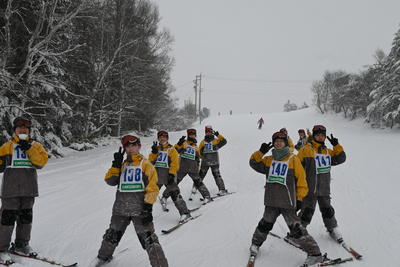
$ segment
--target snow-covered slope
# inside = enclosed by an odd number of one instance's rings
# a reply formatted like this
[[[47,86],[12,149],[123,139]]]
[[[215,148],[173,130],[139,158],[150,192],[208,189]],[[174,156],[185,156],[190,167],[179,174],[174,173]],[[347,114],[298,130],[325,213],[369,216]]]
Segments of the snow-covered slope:
[[[397,149],[400,145],[400,132],[370,129],[359,121],[349,122],[335,116],[323,116],[309,109],[295,112],[270,114],[223,116],[210,118],[198,128],[200,140],[204,132],[204,125],[210,124],[228,139],[228,144],[220,150],[221,170],[227,189],[238,193],[217,200],[199,210],[202,216],[169,235],[161,235],[160,231],[174,225],[178,219],[178,213],[169,201],[170,213],[162,213],[159,203],[155,203],[154,212],[156,230],[171,267],[226,267],[245,266],[252,234],[263,212],[264,177],[251,169],[247,163],[251,153],[257,150],[262,142],[269,142],[274,131],[286,126],[293,140],[297,142],[297,129],[311,127],[315,124],[323,124],[337,137],[347,153],[347,161],[342,165],[333,168],[332,180],[333,202],[339,224],[346,241],[364,255],[362,262],[350,262],[342,266],[400,266],[400,210],[399,181],[400,167]],[[109,146],[74,154],[62,159],[52,159],[44,169],[39,171],[40,193],[34,208],[34,223],[31,245],[43,254],[67,263],[78,261],[81,266],[87,266],[96,255],[104,232],[108,226],[115,192],[115,188],[106,185],[103,180],[104,174],[110,166],[114,153],[119,146],[116,141]],[[304,253],[270,236],[261,248],[257,262],[258,266],[297,266],[306,258]],[[115,259],[107,266],[150,266],[145,252],[141,247],[132,226],[129,226],[116,252]],[[309,230],[319,244],[322,251],[333,257],[349,256],[343,249],[331,241],[324,229],[319,211],[316,212]],[[288,231],[283,218],[279,218],[272,232],[283,235]],[[187,176],[181,185],[182,195],[187,199],[192,183]],[[210,172],[204,180],[213,195],[218,191]],[[143,138],[142,153],[148,155],[153,138]],[[45,264],[27,259],[17,259],[24,266],[45,266]],[[256,123],[261,115],[266,122],[262,130],[258,130]],[[171,143],[175,143],[184,132],[170,134]],[[192,202],[188,202],[189,207],[199,206],[198,194]]]

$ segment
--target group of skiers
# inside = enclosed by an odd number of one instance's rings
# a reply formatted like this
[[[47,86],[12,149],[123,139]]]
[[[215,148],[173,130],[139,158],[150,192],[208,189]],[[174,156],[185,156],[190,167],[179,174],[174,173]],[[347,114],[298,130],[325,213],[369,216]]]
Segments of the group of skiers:
[[[293,143],[289,137],[285,127],[272,135],[272,142],[262,144],[259,150],[253,153],[250,158],[249,165],[256,171],[266,175],[265,193],[264,202],[265,208],[264,213],[255,230],[250,248],[250,254],[249,267],[253,263],[261,245],[264,243],[278,216],[282,214],[289,229],[287,238],[302,248],[308,254],[303,266],[310,266],[322,262],[324,258],[316,242],[306,229],[313,216],[317,201],[326,228],[332,238],[341,243],[343,239],[339,231],[335,215],[335,211],[331,204],[330,184],[331,178],[331,167],[345,162],[346,156],[342,146],[338,143],[338,139],[331,134],[328,138],[324,125],[315,125],[307,138],[303,129],[299,130],[299,141],[296,145],[299,154],[294,154]],[[334,148],[328,149],[325,144],[326,138]],[[266,156],[264,155],[272,149],[272,155]]]
[[[154,230],[152,210],[162,187],[166,187],[160,200],[164,209],[170,196],[181,216],[180,223],[190,220],[192,217],[182,196],[178,185],[187,174],[192,178],[194,188],[198,190],[206,203],[212,201],[209,191],[203,181],[210,167],[219,190],[218,195],[223,195],[227,193],[223,180],[220,174],[218,150],[228,142],[218,131],[213,130],[211,126],[205,126],[205,138],[197,145],[197,133],[195,129],[187,129],[187,136],[182,136],[175,146],[170,144],[168,132],[160,130],[157,134],[157,141],[154,142],[148,159],[140,153],[141,145],[140,138],[132,135],[127,135],[121,138],[122,147],[114,155],[111,167],[105,175],[105,181],[108,185],[117,187],[109,228],[105,232],[97,257],[91,262],[90,266],[100,266],[110,261],[128,225],[132,222],[142,247],[147,251],[152,267],[167,267],[168,263]],[[0,172],[4,172],[0,195],[2,204],[0,212],[0,264],[13,264],[11,253],[35,258],[37,254],[29,245],[33,214],[32,209],[35,198],[38,194],[37,174],[36,170],[44,167],[48,160],[48,155],[40,143],[31,139],[30,134],[32,123],[29,119],[18,117],[13,122],[13,132],[12,139],[0,147]],[[11,243],[12,234],[16,223],[15,243]]]
[[[92,261],[91,266],[99,266],[110,261],[128,225],[132,222],[142,247],[146,250],[152,267],[167,267],[168,262],[154,230],[152,211],[161,187],[166,187],[159,201],[165,211],[167,200],[170,196],[180,215],[180,222],[184,222],[192,218],[185,201],[180,193],[179,184],[187,174],[193,181],[193,194],[197,189],[206,203],[212,201],[209,191],[203,181],[210,168],[219,190],[218,195],[224,195],[228,193],[220,173],[218,150],[227,143],[226,139],[210,126],[206,126],[204,139],[197,145],[197,133],[195,129],[187,129],[187,136],[182,136],[175,145],[169,144],[169,135],[167,131],[159,131],[148,158],[141,154],[141,138],[128,134],[121,139],[122,146],[114,155],[111,167],[105,175],[105,181],[108,185],[117,187],[109,228],[105,232],[97,257]],[[249,163],[254,170],[266,176],[264,204],[266,209],[254,232],[249,255],[255,259],[260,247],[266,239],[278,216],[282,214],[290,230],[287,238],[302,247],[308,254],[304,266],[309,266],[323,261],[323,256],[316,242],[306,229],[312,218],[318,202],[325,226],[332,237],[339,242],[344,241],[337,227],[334,209],[331,204],[330,183],[330,175],[331,167],[342,163],[347,159],[343,148],[332,134],[328,138],[325,126],[315,125],[311,132],[307,129],[308,137],[303,129],[299,130],[299,140],[294,147],[285,127],[272,135],[272,142],[262,143],[261,148],[251,155]],[[32,209],[35,199],[38,195],[37,170],[45,166],[48,160],[48,155],[40,143],[31,139],[30,134],[32,122],[25,118],[19,117],[14,120],[12,140],[5,143],[0,147],[0,172],[4,172],[1,189],[0,232],[0,262],[5,263],[12,263],[11,253],[34,257],[38,255],[29,245],[33,214]],[[15,243],[11,243],[12,234],[16,225]],[[325,144],[326,138],[334,148],[329,150]],[[272,149],[272,155],[265,155]],[[293,154],[296,147],[298,154]]]

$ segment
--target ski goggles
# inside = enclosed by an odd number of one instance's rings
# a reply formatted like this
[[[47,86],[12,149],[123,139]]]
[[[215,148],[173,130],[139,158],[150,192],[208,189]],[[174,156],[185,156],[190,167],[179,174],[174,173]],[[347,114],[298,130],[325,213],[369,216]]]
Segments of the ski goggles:
[[[32,126],[32,122],[26,119],[20,118],[16,118],[13,123],[15,128],[18,127],[25,127],[30,128]]]
[[[188,129],[187,132],[188,137],[190,135],[196,135],[196,130],[194,129]]]
[[[125,147],[129,145],[137,145],[135,144],[141,145],[140,140],[139,138],[131,135],[127,135],[123,137],[122,136],[121,143],[122,144],[124,148]]]
[[[168,136],[168,132],[164,131],[160,131],[157,133],[157,137],[159,137],[163,136],[168,138],[169,134]]]
[[[325,135],[326,135],[326,128],[322,125],[315,125],[312,130],[313,131],[313,135],[316,135],[321,133]]]

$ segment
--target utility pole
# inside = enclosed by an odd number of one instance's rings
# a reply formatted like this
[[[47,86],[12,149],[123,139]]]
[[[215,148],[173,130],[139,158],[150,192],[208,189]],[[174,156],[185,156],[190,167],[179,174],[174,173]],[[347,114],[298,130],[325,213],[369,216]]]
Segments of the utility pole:
[[[196,81],[198,77],[199,79],[199,103],[198,108],[200,125],[202,120],[201,111],[201,95],[202,89],[201,85],[202,75],[200,72],[200,75],[196,76]]]
[[[197,90],[198,82],[197,84],[198,79],[197,81],[197,75],[195,80],[193,80],[194,85],[193,87],[195,91],[195,114],[197,111]]]

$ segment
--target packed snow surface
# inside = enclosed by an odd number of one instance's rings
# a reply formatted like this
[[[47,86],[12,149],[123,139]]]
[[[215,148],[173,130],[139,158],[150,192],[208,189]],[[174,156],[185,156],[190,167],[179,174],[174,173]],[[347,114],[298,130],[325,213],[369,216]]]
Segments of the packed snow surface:
[[[399,130],[372,129],[360,121],[346,121],[340,116],[322,115],[310,108],[294,112],[284,113],[220,116],[210,118],[200,125],[194,125],[198,130],[198,140],[203,137],[205,125],[211,125],[227,138],[228,144],[220,150],[221,173],[228,190],[237,193],[219,199],[195,212],[203,215],[169,235],[161,235],[161,229],[167,229],[177,223],[179,216],[171,201],[167,202],[171,212],[164,214],[159,203],[155,203],[153,212],[156,231],[171,267],[227,267],[246,266],[252,234],[263,214],[263,201],[265,177],[251,169],[248,163],[250,155],[260,147],[261,143],[270,141],[273,133],[285,126],[294,142],[298,140],[297,129],[310,128],[315,124],[326,125],[328,134],[333,133],[345,149],[347,160],[344,164],[332,168],[332,200],[340,228],[346,241],[364,256],[363,260],[350,262],[342,265],[370,267],[385,266],[400,266],[400,210],[399,205],[400,167],[397,149],[400,145]],[[40,197],[36,198],[31,245],[41,254],[65,263],[79,262],[79,266],[86,266],[96,257],[104,232],[108,227],[116,188],[108,186],[103,179],[119,146],[118,140],[114,140],[107,146],[69,155],[65,158],[53,159],[39,172],[39,185]],[[303,252],[273,237],[269,237],[260,249],[256,265],[273,267],[290,266],[299,266],[306,256]],[[132,225],[130,224],[116,251],[114,260],[106,266],[150,266],[147,255],[140,245]],[[345,250],[331,240],[323,226],[321,216],[318,209],[308,230],[323,250],[332,258],[350,256]],[[272,231],[284,236],[288,230],[283,218],[279,217]],[[187,176],[180,185],[182,194],[187,200],[192,184],[191,179]],[[33,260],[17,258],[16,266],[44,266],[47,264]],[[210,170],[204,181],[213,196],[218,191]],[[142,138],[142,153],[147,156],[155,137]],[[170,142],[174,144],[186,132],[170,133]],[[189,208],[197,207],[200,203],[198,193],[192,202],[187,201]],[[261,115],[266,123],[261,131],[257,129],[257,122]]]

